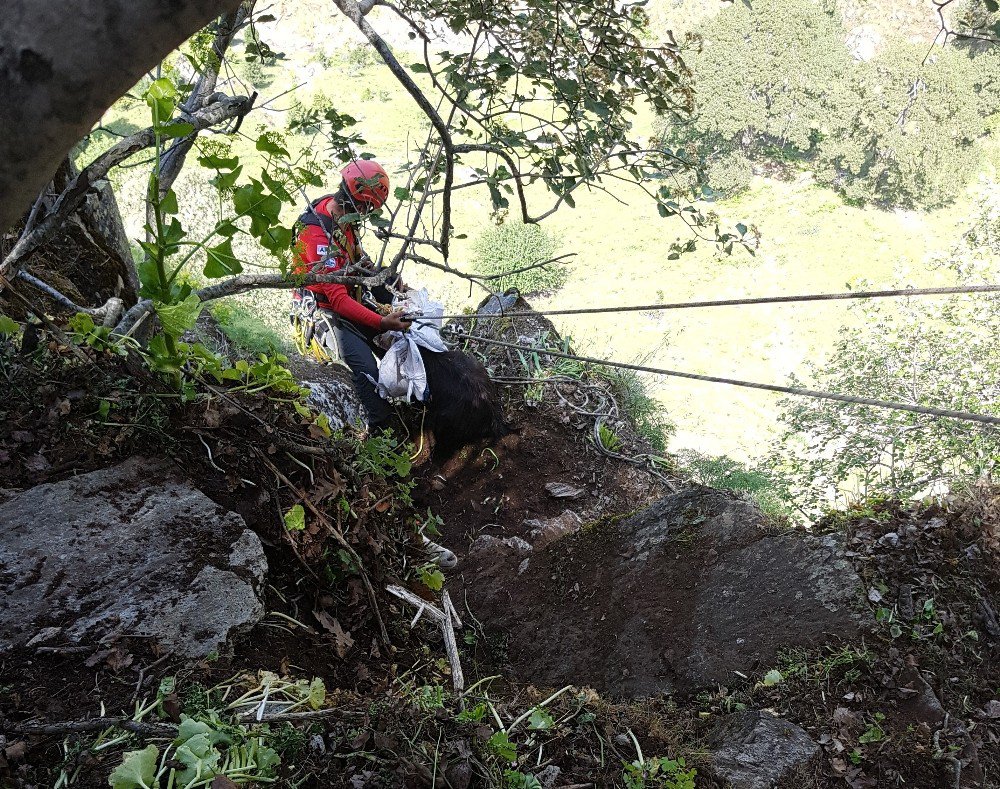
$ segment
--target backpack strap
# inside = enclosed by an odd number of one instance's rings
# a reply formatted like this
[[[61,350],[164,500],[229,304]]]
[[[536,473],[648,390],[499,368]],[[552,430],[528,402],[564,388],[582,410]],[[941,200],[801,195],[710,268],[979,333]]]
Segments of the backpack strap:
[[[322,228],[328,237],[332,237],[334,226],[332,216],[325,214],[321,214],[316,207],[325,200],[335,196],[332,194],[328,194],[311,201],[306,211],[301,214],[296,221],[296,225],[301,227],[310,226],[318,226]]]

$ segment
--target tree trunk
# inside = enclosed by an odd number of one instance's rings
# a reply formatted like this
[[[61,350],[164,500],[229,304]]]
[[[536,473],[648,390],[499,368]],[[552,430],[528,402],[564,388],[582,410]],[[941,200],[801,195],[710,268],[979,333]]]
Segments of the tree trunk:
[[[62,159],[111,105],[174,48],[214,18],[237,7],[238,0],[5,0],[0,18],[0,150],[0,231],[10,227],[29,207],[43,186],[52,179]]]

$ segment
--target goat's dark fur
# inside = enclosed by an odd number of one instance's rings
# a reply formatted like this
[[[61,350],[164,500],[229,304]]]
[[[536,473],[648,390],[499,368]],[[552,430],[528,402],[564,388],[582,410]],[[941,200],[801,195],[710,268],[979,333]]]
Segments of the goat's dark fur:
[[[447,458],[463,446],[484,439],[496,441],[511,431],[504,417],[496,389],[485,368],[476,358],[458,351],[438,353],[424,350],[422,354],[430,393],[425,424],[435,438],[434,455],[441,460]]]

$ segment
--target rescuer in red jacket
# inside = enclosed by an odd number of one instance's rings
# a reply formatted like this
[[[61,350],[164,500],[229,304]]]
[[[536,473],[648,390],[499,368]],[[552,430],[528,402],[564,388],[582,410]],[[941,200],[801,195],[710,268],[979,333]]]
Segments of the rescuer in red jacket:
[[[293,323],[297,320],[305,335],[303,348],[316,347],[331,357],[339,355],[352,371],[355,389],[368,414],[368,422],[371,429],[387,426],[392,413],[388,403],[380,397],[368,376],[377,380],[378,370],[375,356],[383,353],[374,343],[374,338],[383,331],[407,331],[411,322],[403,319],[403,310],[383,314],[364,305],[362,299],[371,303],[390,304],[391,296],[384,287],[368,292],[352,286],[325,283],[306,286],[294,292]],[[367,267],[355,225],[339,221],[347,214],[356,214],[363,216],[383,205],[389,194],[389,179],[384,169],[375,160],[355,160],[341,171],[342,181],[336,193],[317,199],[299,219],[300,230],[295,244],[293,266],[294,272],[323,274],[335,272],[353,263]]]

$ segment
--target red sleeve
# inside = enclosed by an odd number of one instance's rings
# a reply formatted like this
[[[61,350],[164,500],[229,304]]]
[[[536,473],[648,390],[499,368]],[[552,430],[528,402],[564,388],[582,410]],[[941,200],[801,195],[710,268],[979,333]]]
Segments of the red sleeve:
[[[381,328],[381,315],[367,308],[351,297],[345,285],[329,283],[319,283],[305,287],[325,299],[333,311],[354,323],[377,330]],[[310,225],[305,227],[298,237],[294,252],[293,271],[297,274],[310,273],[314,264],[326,257],[329,240],[321,227]],[[324,271],[315,273],[333,273],[344,265],[344,257],[341,251],[330,257]]]

